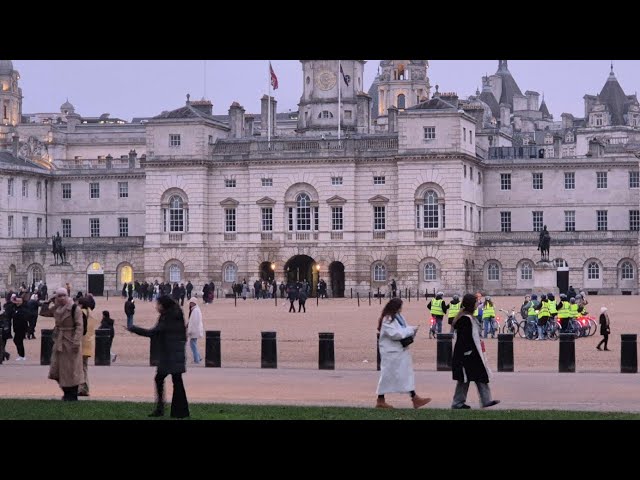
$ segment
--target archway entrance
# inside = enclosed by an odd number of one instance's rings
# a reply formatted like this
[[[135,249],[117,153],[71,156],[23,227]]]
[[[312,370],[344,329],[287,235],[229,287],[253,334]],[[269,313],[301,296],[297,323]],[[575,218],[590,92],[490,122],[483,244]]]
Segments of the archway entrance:
[[[133,270],[131,266],[127,264],[125,264],[120,267],[118,277],[116,280],[116,286],[121,288],[122,285],[130,283],[133,283]]]
[[[296,255],[288,260],[284,266],[285,277],[287,281],[287,284],[303,283],[305,279],[311,284],[311,295],[315,295],[318,281],[318,266],[314,259],[306,255]]]
[[[260,274],[260,280],[265,281],[272,283],[275,277],[275,270],[274,272],[275,265],[268,261],[260,263],[259,276]]]
[[[560,293],[567,294],[569,285],[569,268],[568,264],[563,258],[558,258],[554,260],[554,264],[557,269],[557,286]]]
[[[338,261],[333,261],[329,266],[329,271],[332,297],[339,298],[344,298],[345,282],[345,268],[343,264]]]
[[[96,262],[90,264],[87,270],[87,286],[88,284],[87,292],[95,296],[104,296],[104,272],[102,267],[100,263]]]

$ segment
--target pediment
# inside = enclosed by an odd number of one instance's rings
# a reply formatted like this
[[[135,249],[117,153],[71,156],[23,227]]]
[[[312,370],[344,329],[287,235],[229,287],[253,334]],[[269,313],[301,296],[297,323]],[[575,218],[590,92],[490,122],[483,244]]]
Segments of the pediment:
[[[327,199],[326,203],[332,205],[342,205],[346,203],[346,199],[343,198],[337,195],[335,195]]]
[[[273,199],[269,197],[266,196],[256,201],[256,204],[261,205],[268,205],[270,206],[276,204],[276,201]]]
[[[228,198],[220,202],[220,205],[224,207],[236,207],[240,204],[239,203],[237,200],[230,198]]]
[[[377,195],[373,197],[372,197],[367,201],[370,203],[376,203],[380,204],[381,203],[388,203],[389,201],[389,199],[388,198],[381,195]]]

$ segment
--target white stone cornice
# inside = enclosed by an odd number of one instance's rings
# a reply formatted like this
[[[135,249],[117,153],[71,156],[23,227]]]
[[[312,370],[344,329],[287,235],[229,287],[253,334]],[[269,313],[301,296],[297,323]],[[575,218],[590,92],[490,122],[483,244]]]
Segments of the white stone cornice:
[[[381,195],[374,195],[376,196],[370,198],[368,201],[371,204],[380,206],[389,203],[389,198],[385,197]]]
[[[220,202],[220,205],[224,207],[236,207],[239,205],[239,201],[236,200],[229,197],[224,200]]]
[[[326,200],[326,203],[330,205],[344,205],[347,201],[347,200],[337,195],[335,195]]]
[[[257,206],[258,205],[271,206],[276,204],[277,203],[276,200],[273,199],[269,197],[266,196],[256,201]]]

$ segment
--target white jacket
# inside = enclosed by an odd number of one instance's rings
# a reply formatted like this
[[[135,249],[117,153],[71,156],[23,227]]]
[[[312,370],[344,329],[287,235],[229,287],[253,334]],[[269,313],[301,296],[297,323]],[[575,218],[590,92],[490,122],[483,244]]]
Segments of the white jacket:
[[[204,336],[204,329],[202,315],[200,308],[196,305],[191,311],[188,322],[187,331],[187,336],[190,338],[200,338]]]

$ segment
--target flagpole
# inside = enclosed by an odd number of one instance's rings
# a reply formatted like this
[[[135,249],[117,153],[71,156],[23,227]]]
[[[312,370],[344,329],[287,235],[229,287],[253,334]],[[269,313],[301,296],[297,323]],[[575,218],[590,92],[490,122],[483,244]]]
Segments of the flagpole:
[[[268,75],[268,148],[270,148],[271,125],[270,107],[271,87],[271,65],[269,60],[268,66],[269,64]]]
[[[339,60],[338,63],[338,71],[337,75],[338,81],[338,140],[342,139],[341,138],[341,85],[342,81],[341,68],[341,60]]]

